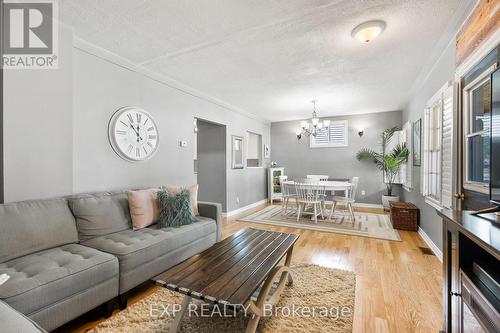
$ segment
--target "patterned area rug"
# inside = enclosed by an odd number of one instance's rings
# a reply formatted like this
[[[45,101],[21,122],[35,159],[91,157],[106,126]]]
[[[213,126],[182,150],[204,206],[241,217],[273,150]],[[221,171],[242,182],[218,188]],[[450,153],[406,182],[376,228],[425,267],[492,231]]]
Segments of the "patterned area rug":
[[[327,219],[323,220],[318,217],[318,224],[311,220],[311,215],[303,215],[297,223],[295,210],[288,209],[287,213],[282,212],[282,206],[270,205],[259,211],[239,219],[240,221],[266,224],[307,229],[359,236],[390,240],[401,241],[398,231],[393,228],[389,216],[382,214],[376,214],[359,212],[355,212],[355,222],[352,221],[349,214],[344,211],[336,211],[331,220]]]
[[[268,333],[290,333],[294,332],[307,333],[314,332],[345,333],[352,332],[352,326],[354,307],[356,278],[353,272],[327,268],[314,265],[305,265],[292,267],[293,285],[285,288],[277,305],[268,312],[269,316],[261,319],[257,332]],[[163,289],[134,304],[103,322],[89,332],[98,333],[145,332],[150,333],[167,332],[173,320],[168,311],[162,310],[172,308],[173,304],[181,304],[183,296],[167,289]],[[244,332],[249,319],[240,312],[235,316],[223,317],[219,315],[212,317],[195,316],[197,312],[193,311],[192,315],[187,311],[181,322],[180,332],[186,333],[190,332],[211,332],[215,333],[224,332]]]

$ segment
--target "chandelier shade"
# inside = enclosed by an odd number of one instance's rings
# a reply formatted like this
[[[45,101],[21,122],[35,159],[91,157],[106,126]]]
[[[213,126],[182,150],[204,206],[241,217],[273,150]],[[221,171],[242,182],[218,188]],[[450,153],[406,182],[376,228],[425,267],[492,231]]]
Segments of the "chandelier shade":
[[[315,137],[318,135],[319,131],[330,126],[330,120],[326,120],[322,121],[318,117],[316,109],[316,100],[312,100],[313,108],[312,117],[310,122],[306,121],[300,121],[300,129],[295,133],[299,141],[303,135],[311,135]]]

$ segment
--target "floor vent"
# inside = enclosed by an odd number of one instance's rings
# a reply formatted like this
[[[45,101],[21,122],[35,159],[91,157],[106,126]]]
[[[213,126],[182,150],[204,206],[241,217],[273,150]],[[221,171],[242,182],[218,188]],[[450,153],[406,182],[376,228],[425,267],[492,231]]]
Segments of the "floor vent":
[[[428,255],[433,255],[433,256],[435,255],[431,249],[427,247],[419,247],[420,250],[423,254]]]

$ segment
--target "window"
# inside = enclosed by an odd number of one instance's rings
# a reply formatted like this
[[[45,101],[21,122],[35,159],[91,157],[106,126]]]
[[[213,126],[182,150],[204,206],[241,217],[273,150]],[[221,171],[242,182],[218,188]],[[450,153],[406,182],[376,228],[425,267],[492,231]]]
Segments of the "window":
[[[453,159],[452,152],[453,122],[453,84],[447,83],[429,100],[424,111],[423,124],[423,140],[422,183],[422,193],[425,197],[427,202],[438,207],[451,207],[452,203],[452,163]]]
[[[409,121],[403,125],[402,129],[399,134],[399,144],[406,144],[409,154],[408,161],[401,166],[399,176],[403,187],[406,191],[410,191],[412,187],[412,174],[413,170],[412,163],[412,123]]]
[[[488,193],[490,169],[490,133],[491,111],[491,84],[490,75],[496,67],[492,66],[477,78],[465,87],[463,91],[464,109],[464,146],[465,154],[464,177],[464,188],[471,190]]]
[[[247,132],[247,155],[246,159],[247,163],[247,167],[262,167],[262,135],[250,132]]]
[[[348,146],[348,122],[346,119],[341,121],[331,121],[329,127],[321,129],[315,137],[311,135],[310,138],[310,148],[327,147],[344,147]]]

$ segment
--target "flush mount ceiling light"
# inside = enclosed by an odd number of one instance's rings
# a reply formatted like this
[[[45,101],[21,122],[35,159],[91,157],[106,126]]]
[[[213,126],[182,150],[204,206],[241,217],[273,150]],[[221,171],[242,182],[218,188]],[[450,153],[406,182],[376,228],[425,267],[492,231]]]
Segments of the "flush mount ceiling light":
[[[384,21],[378,20],[374,20],[372,21],[364,22],[353,29],[351,34],[353,38],[361,42],[366,43],[370,42],[378,36],[384,29],[386,25]]]

